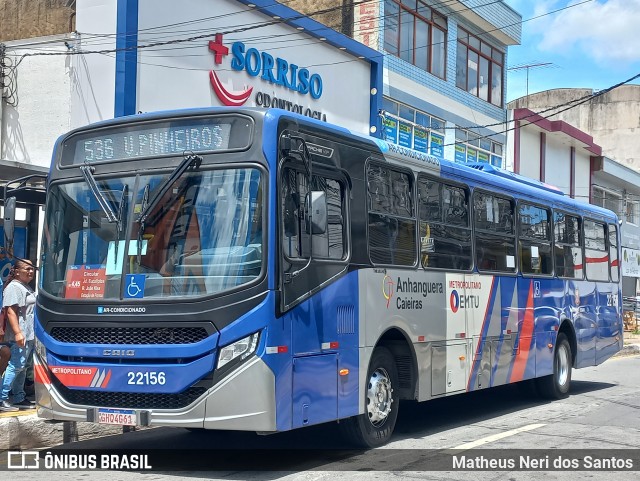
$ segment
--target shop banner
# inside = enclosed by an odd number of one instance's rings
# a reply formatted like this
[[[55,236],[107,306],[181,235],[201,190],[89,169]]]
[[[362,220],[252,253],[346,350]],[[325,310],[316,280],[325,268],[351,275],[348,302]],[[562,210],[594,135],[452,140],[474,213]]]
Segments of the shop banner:
[[[414,149],[421,152],[428,153],[428,148],[427,141],[428,133],[426,130],[416,127],[414,135]]]
[[[640,250],[632,249],[623,247],[622,252],[622,275],[626,277],[640,277]]]
[[[444,136],[431,132],[431,136],[430,147],[431,151],[431,155],[441,158],[444,158],[444,152],[443,148],[444,144]]]
[[[468,147],[467,150],[467,156],[466,161],[470,163],[478,162],[477,161],[477,150],[470,147]]]
[[[384,120],[384,126],[385,140],[392,143],[397,143],[398,139],[397,134],[397,126],[398,122],[393,118],[386,117]]]
[[[400,121],[399,126],[399,132],[398,145],[408,148],[413,148],[413,138],[412,131],[413,129],[411,125]]]

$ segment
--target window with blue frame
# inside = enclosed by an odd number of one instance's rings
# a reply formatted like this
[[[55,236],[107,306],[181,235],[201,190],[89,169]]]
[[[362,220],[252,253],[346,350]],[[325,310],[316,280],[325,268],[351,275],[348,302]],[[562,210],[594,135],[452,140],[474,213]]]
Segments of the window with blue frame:
[[[432,155],[439,158],[444,158],[445,121],[427,113],[385,97],[383,101],[384,118],[384,138],[389,142]]]
[[[503,144],[484,136],[479,135],[469,130],[457,126],[455,134],[456,143],[455,146],[455,161],[461,163],[484,162],[499,168],[503,168]]]

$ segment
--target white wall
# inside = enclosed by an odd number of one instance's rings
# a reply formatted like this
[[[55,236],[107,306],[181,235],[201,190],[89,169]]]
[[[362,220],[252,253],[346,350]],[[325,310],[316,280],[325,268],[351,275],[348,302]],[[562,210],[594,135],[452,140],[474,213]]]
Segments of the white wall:
[[[291,27],[280,23],[252,29],[273,19],[234,0],[203,1],[199,0],[139,0],[139,44],[198,36],[207,36],[190,42],[139,49],[137,109],[143,112],[184,108],[219,106],[224,105],[215,94],[210,81],[210,72],[214,71],[226,89],[232,92],[240,92],[251,86],[253,91],[243,107],[258,107],[257,96],[259,92],[301,106],[303,111],[310,110],[323,113],[328,121],[365,134],[369,132],[370,110],[370,64]],[[322,77],[323,90],[320,98],[314,99],[308,94],[302,94],[272,83],[262,78],[262,74],[251,76],[245,71],[231,69],[232,45],[235,41],[244,42],[247,51],[251,48],[283,60]],[[218,33],[223,34],[223,44],[230,52],[221,58],[222,64],[216,64],[208,43]],[[245,32],[226,33],[239,27],[248,28]]]
[[[538,132],[532,129],[520,128],[520,174],[530,178],[539,180],[540,166],[540,137]]]
[[[546,178],[545,182],[554,186],[562,190],[565,194],[569,195],[570,191],[570,177],[571,173],[570,164],[570,154],[568,146],[561,143],[548,135],[546,141],[546,159],[545,174]]]
[[[72,60],[72,81],[71,126],[75,128],[96,121],[113,118],[114,114],[115,88],[115,53],[101,54],[75,55]],[[116,0],[77,0],[76,29],[80,34],[80,39],[76,46],[86,51],[107,50],[114,50],[116,45],[115,39],[116,25]]]
[[[70,128],[70,77],[69,58],[65,55],[25,56],[17,67],[17,74],[13,81],[13,88],[17,89],[17,106],[4,104],[2,119],[2,145],[0,150],[2,159],[40,166],[49,167],[55,140]],[[69,37],[55,36],[7,43],[7,53],[16,65],[22,55],[33,53],[64,53],[68,51],[64,43]]]
[[[254,48],[321,75],[323,82],[322,97],[315,99],[263,80],[261,76],[251,77],[246,72],[231,69],[231,53],[223,58],[223,63],[217,66],[207,44],[216,34],[273,21],[273,19],[234,0],[140,0],[138,14],[138,45],[197,36],[203,37],[193,41],[138,49],[136,110],[145,112],[222,105],[213,91],[209,75],[214,69],[227,91],[236,92],[253,85],[253,94],[243,106],[256,107],[256,93],[260,91],[274,97],[285,99],[326,116],[326,120],[362,133],[368,133],[370,116],[370,64],[285,24],[279,24],[223,35],[224,45],[230,48],[234,41],[244,41],[247,49]],[[109,53],[80,56],[74,59],[72,125],[76,127],[100,120],[114,118],[116,55]],[[77,29],[81,34],[81,45],[84,50],[114,50],[117,24],[117,0],[77,0]]]
[[[586,151],[580,148],[576,148],[575,163],[575,199],[582,202],[589,203],[590,172],[590,157]]]

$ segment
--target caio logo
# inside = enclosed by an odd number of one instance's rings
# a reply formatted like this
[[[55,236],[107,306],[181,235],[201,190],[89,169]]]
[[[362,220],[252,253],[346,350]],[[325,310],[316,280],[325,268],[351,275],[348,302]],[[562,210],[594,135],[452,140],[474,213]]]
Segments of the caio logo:
[[[303,95],[307,95],[316,100],[322,96],[323,86],[323,80],[319,74],[310,72],[307,68],[302,68],[282,58],[274,57],[270,54],[252,47],[248,48],[243,42],[237,41],[232,44],[230,48],[224,45],[222,34],[215,34],[214,41],[209,41],[208,48],[214,55],[214,61],[216,65],[222,65],[224,58],[231,54],[230,66],[232,71],[244,71],[251,77],[257,78],[270,84],[283,87],[291,92]],[[245,85],[242,91],[233,91],[226,88],[216,71],[212,69],[209,73],[211,85],[216,95],[223,105],[237,107],[246,103],[253,91],[253,87]],[[258,93],[263,97],[268,95],[264,93]],[[265,104],[264,99],[257,104]]]

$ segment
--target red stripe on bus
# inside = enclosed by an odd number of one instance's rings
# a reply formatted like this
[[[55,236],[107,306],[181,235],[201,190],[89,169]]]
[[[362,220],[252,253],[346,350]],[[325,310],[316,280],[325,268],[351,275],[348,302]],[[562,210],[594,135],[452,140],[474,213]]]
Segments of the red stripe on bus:
[[[51,384],[50,379],[44,366],[40,365],[41,364],[34,363],[34,382],[42,384]]]
[[[522,327],[519,338],[519,350],[515,360],[511,376],[511,382],[521,381],[523,378],[531,347],[531,342],[534,325],[533,289],[533,284],[531,281],[524,315]]]
[[[591,263],[608,262],[609,258],[608,254],[603,257],[598,258],[596,257],[585,257],[586,264],[587,263]]]
[[[108,385],[112,372],[110,368],[105,378],[100,387],[102,388],[106,388]]]

